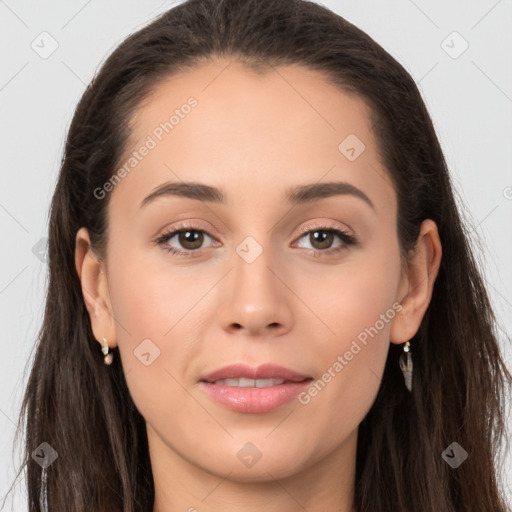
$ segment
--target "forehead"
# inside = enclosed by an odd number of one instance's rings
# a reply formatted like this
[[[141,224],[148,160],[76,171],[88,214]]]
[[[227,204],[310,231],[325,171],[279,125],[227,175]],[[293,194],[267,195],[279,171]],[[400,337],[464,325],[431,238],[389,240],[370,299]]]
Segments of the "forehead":
[[[149,147],[117,189],[130,191],[147,192],[167,181],[198,181],[223,188],[230,200],[229,189],[238,194],[243,190],[268,196],[272,190],[283,190],[297,184],[325,181],[347,181],[376,197],[376,203],[394,201],[394,193],[380,158],[371,125],[370,110],[362,99],[335,86],[320,73],[298,65],[271,67],[265,72],[256,72],[234,59],[220,58],[161,80],[135,111],[131,120],[132,134],[121,163],[125,165],[132,154],[144,146]]]
[[[274,140],[275,135],[279,135],[279,139],[291,142],[306,138],[311,139],[311,145],[324,140],[327,145],[350,129],[369,144],[373,144],[373,135],[370,131],[370,110],[362,98],[344,91],[330,82],[319,72],[297,65],[268,67],[266,71],[256,72],[238,61],[220,58],[172,76],[157,83],[135,112],[132,121],[135,137],[139,139],[155,130],[160,122],[172,121],[172,139],[178,141],[188,125],[192,125],[198,138],[204,135],[215,141],[231,132],[240,136],[250,133],[253,143]],[[184,118],[180,110],[192,111],[193,116],[185,123],[180,123]],[[187,101],[193,97],[198,103],[193,109],[186,108]]]

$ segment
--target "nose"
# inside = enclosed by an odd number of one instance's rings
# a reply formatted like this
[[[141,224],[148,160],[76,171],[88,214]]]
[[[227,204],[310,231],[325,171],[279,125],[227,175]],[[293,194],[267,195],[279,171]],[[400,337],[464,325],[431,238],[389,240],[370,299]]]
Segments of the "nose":
[[[293,295],[286,283],[286,276],[282,265],[277,264],[272,258],[270,251],[264,250],[253,242],[247,245],[241,244],[233,258],[234,266],[226,283],[223,295],[227,298],[223,301],[220,313],[220,320],[224,329],[234,332],[245,333],[246,335],[263,337],[283,335],[291,329],[293,318],[291,307],[291,302]]]

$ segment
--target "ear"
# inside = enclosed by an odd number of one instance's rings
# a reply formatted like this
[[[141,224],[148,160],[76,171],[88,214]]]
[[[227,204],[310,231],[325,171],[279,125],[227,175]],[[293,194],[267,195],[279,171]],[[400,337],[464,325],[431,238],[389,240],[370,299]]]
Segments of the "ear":
[[[431,299],[435,280],[438,274],[442,253],[442,248],[436,224],[431,219],[423,220],[415,247],[409,257],[407,268],[403,273],[398,290],[396,300],[402,305],[402,309],[393,322],[390,333],[390,342],[397,344],[404,343],[412,338],[417,332]]]
[[[80,228],[76,235],[75,254],[75,266],[81,283],[81,287],[84,301],[90,317],[93,334],[98,341],[102,343],[103,338],[106,338],[110,347],[116,346],[115,322],[109,295],[108,285],[105,265],[104,261],[95,254],[92,248],[87,228]]]

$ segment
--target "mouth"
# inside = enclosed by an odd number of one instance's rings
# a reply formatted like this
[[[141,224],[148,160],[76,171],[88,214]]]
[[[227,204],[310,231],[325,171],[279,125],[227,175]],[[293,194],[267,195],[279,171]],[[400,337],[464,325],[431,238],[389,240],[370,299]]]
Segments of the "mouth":
[[[284,379],[268,378],[270,379],[253,379],[242,377],[237,378],[221,379],[214,382],[209,382],[212,384],[226,386],[246,388],[265,388],[283,384],[291,382]]]
[[[293,400],[314,378],[301,374],[281,366],[270,364],[266,364],[255,368],[244,365],[230,365],[215,371],[204,377],[200,381],[200,386],[208,396],[216,402],[233,411],[243,413],[260,413],[269,412]]]
[[[237,385],[241,387],[265,387],[269,385],[268,382],[261,386],[255,386],[255,382],[271,381],[269,380],[279,381],[300,382],[312,377],[279,365],[267,363],[256,367],[252,367],[245,364],[233,364],[225,366],[202,377],[200,380],[205,382],[214,383],[222,381],[232,381],[229,385]]]

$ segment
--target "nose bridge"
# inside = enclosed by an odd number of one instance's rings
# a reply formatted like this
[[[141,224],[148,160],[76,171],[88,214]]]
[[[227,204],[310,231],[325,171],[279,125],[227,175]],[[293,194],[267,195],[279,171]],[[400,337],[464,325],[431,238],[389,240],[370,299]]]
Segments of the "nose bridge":
[[[272,266],[271,258],[272,252],[269,237],[262,235],[248,235],[235,247],[236,257],[234,258],[235,264],[235,281],[238,286],[243,287],[254,297],[265,288],[265,293],[269,292],[268,287],[272,285],[271,281],[276,278],[270,270]]]
[[[262,205],[257,201],[248,201],[244,206],[245,214],[239,224],[236,225],[232,234],[239,237],[234,246],[235,255],[233,259],[236,284],[247,286],[248,290],[253,296],[260,291],[268,294],[281,295],[287,289],[281,280],[286,281],[284,274],[286,270],[282,260],[287,256],[281,253],[283,248],[278,245],[284,242],[277,233],[281,233],[274,217],[275,213],[264,210]],[[267,300],[272,300],[272,297],[267,297]]]
[[[247,235],[235,248],[233,276],[231,293],[224,305],[222,317],[224,325],[235,325],[245,328],[253,333],[260,332],[268,327],[278,325],[282,328],[290,319],[287,303],[283,295],[287,289],[276,276],[275,265],[272,257],[273,252],[269,246],[270,238],[264,233],[260,235]]]

